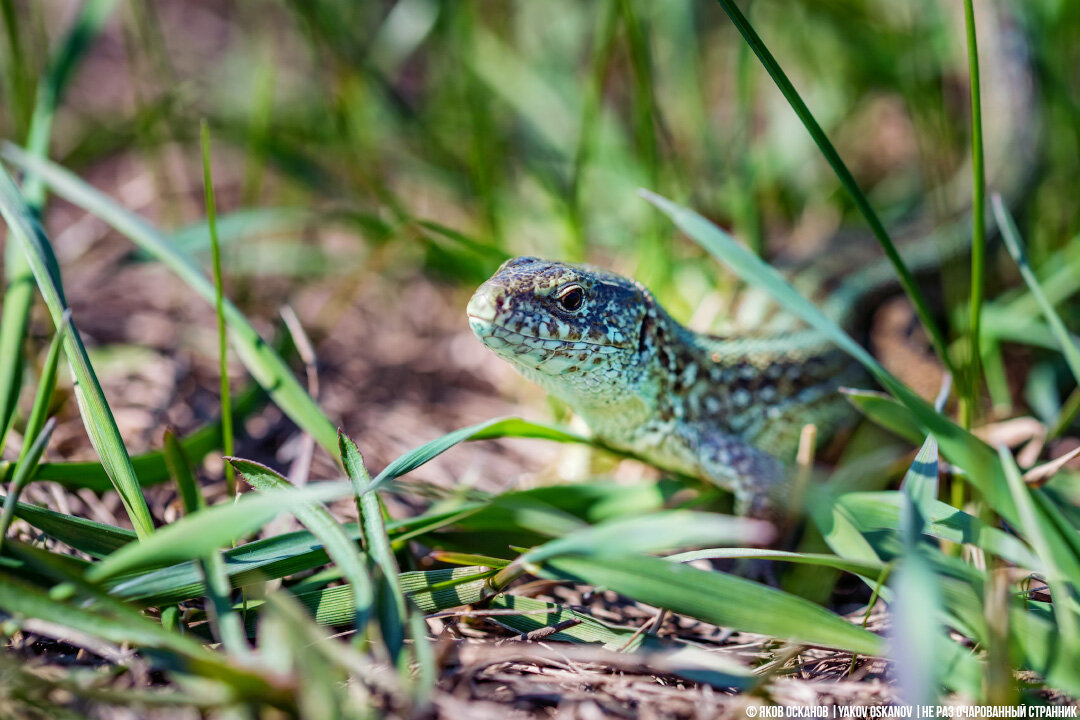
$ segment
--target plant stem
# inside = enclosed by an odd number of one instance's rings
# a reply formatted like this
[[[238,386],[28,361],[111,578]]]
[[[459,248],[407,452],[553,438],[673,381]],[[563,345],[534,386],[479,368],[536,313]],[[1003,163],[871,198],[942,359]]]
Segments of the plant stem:
[[[203,119],[200,126],[206,211],[211,244],[213,271],[215,290],[215,309],[217,318],[219,347],[221,408],[223,453],[231,457],[234,453],[234,438],[227,361],[227,338],[224,311],[222,268],[220,246],[216,222],[216,208],[210,163],[210,139],[207,121]],[[237,489],[234,470],[231,463],[225,462],[225,473],[229,493],[235,495]]]
[[[970,428],[974,416],[977,410],[977,401],[980,385],[980,322],[984,287],[986,234],[985,223],[985,185],[982,131],[980,78],[973,0],[964,0],[964,8],[970,82],[971,120],[971,148],[973,175],[973,235],[972,239],[969,362],[967,370],[967,399],[962,405],[961,419],[963,427]]]

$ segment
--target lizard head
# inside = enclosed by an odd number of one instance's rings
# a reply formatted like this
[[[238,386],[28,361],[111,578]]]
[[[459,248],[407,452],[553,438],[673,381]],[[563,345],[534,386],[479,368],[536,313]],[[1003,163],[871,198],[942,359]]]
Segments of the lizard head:
[[[487,347],[551,393],[574,404],[584,401],[612,403],[630,390],[644,360],[646,320],[655,304],[650,294],[640,283],[595,267],[562,263],[520,256],[508,261],[487,281],[479,287],[467,307],[471,329]]]

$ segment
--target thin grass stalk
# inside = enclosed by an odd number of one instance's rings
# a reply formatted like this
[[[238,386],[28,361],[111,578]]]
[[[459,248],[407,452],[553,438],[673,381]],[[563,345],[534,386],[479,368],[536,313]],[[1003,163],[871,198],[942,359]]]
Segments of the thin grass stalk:
[[[31,80],[29,76],[30,62],[24,51],[17,15],[13,0],[0,0],[0,15],[4,23],[6,46],[6,55],[4,59],[4,74],[5,94],[15,136],[23,140],[28,129],[33,106],[31,99],[32,93]]]
[[[605,78],[611,62],[616,34],[619,0],[609,0],[602,19],[593,36],[593,50],[590,62],[588,81],[585,88],[577,141],[567,195],[568,236],[563,246],[566,257],[576,262],[584,261],[586,252],[585,223],[582,198],[585,172],[593,156]]]
[[[41,431],[32,442],[27,442],[28,453],[17,464],[10,490],[4,500],[2,514],[0,514],[0,549],[2,549],[3,542],[14,515],[18,500],[22,490],[32,477],[35,469],[51,437],[52,432],[55,426],[55,419],[50,418]]]
[[[372,480],[357,445],[339,429],[340,458],[353,488],[358,510],[363,543],[369,557],[382,573],[378,581],[376,609],[383,642],[392,662],[397,663],[403,648],[407,619],[407,608],[399,577],[400,573],[387,532],[381,501],[376,491],[378,485],[377,480]]]
[[[224,298],[221,253],[216,221],[216,207],[210,161],[210,141],[208,123],[203,119],[200,125],[200,131],[206,211],[211,246],[215,295],[215,308],[218,330],[219,362],[223,452],[225,456],[232,457],[234,453],[234,435],[228,372],[228,352],[227,327],[224,312]],[[229,493],[235,496],[237,489],[234,467],[230,463],[225,463],[225,474]]]
[[[189,515],[205,507],[206,503],[191,468],[191,464],[174,432],[171,428],[164,431],[163,442],[163,452],[166,464],[176,486],[185,515]]]
[[[977,41],[973,5],[973,0],[964,0],[965,25],[970,83],[971,123],[971,146],[973,177],[973,191],[970,318],[969,325],[969,358],[966,395],[961,404],[961,424],[966,429],[970,428],[977,409],[980,381],[980,325],[984,291],[985,257],[986,250],[984,157],[982,134],[981,91]]]
[[[54,333],[42,371],[31,412],[26,424],[23,443],[18,460],[21,464],[30,450],[30,446],[42,431],[46,423],[48,412],[54,394],[57,371],[64,338],[70,321],[70,310],[64,312],[60,328]]]
[[[733,0],[718,0],[722,8],[759,59],[808,131],[823,155],[862,214],[896,270],[900,283],[911,300],[938,356],[950,372],[957,376],[956,369],[948,353],[944,335],[930,312],[928,304],[916,285],[910,272],[900,256],[892,240],[878,216],[829,139],[776,60]]]

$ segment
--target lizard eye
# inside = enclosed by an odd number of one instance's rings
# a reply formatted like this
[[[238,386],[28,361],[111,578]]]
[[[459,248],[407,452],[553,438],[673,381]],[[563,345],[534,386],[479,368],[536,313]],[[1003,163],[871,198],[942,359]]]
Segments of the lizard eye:
[[[572,285],[563,290],[559,295],[557,299],[562,308],[567,311],[572,312],[579,310],[584,304],[585,295],[584,291],[580,286]]]

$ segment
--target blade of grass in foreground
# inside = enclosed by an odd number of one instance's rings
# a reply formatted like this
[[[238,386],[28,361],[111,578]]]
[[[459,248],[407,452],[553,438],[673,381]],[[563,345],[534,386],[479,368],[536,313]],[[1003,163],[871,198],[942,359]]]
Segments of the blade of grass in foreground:
[[[230,653],[237,657],[246,656],[248,649],[240,617],[233,609],[230,602],[231,586],[224,559],[219,549],[212,549],[199,561],[209,602],[207,611],[217,638]],[[183,504],[185,515],[191,515],[206,507],[205,501],[191,467],[174,433],[167,429],[164,435],[164,452]]]
[[[66,354],[75,382],[75,393],[88,435],[120,497],[136,532],[142,537],[150,535],[155,527],[128,454],[106,399],[88,357],[76,325],[71,323],[69,331],[63,335]],[[48,239],[7,171],[0,166],[0,211],[27,258],[57,330],[64,326],[64,314],[68,309],[62,286],[58,264]]]
[[[400,572],[387,532],[382,505],[358,448],[352,440],[339,430],[338,437],[340,458],[352,485],[359,514],[363,541],[368,555],[380,570],[376,608],[383,639],[392,661],[396,662],[403,646],[408,611],[399,579]]]
[[[142,542],[122,547],[90,570],[85,579],[96,582],[141,568],[160,566],[200,558],[211,550],[219,548],[253,532],[295,503],[330,500],[349,495],[351,488],[344,483],[320,483],[301,489],[278,491],[246,496],[201,510],[161,529],[158,533]]]
[[[317,504],[294,504],[289,509],[323,545],[328,555],[341,571],[343,578],[350,584],[355,608],[352,620],[358,634],[362,635],[370,618],[373,601],[372,581],[365,566],[365,559],[358,551],[357,545],[325,507]],[[247,460],[230,459],[229,462],[251,486],[262,492],[287,489],[294,487],[286,479],[269,468]]]
[[[14,515],[20,493],[29,479],[51,437],[52,431],[56,420],[50,419],[38,435],[34,438],[32,443],[28,441],[24,446],[26,453],[20,459],[16,467],[8,496],[4,499],[2,513],[0,517],[0,548],[2,548],[3,541]]]
[[[164,666],[182,667],[187,672],[227,682],[239,692],[254,698],[279,700],[288,693],[259,676],[208,650],[192,637],[169,631],[119,602],[95,598],[96,603],[105,605],[102,612],[89,609],[79,603],[60,601],[10,575],[0,572],[0,607],[13,616],[41,619],[61,627],[72,628],[92,636],[116,643],[128,643],[134,646],[160,651],[158,658]]]
[[[776,60],[733,0],[718,0],[724,11],[762,63],[800,119],[841,182],[864,217],[895,268],[902,286],[909,297],[940,359],[953,375],[957,375],[950,358],[944,336],[934,320],[928,306],[885,228],[844,162]]]
[[[169,242],[167,238],[142,218],[127,210],[68,171],[54,163],[32,157],[12,144],[6,143],[0,151],[0,155],[30,174],[40,177],[58,195],[98,217],[163,263],[209,303],[215,303],[215,286],[191,258]],[[239,309],[225,300],[223,310],[240,358],[254,378],[293,421],[313,436],[331,455],[336,457],[336,428],[303,388],[286,363],[258,333]]]
[[[748,580],[727,574],[701,570],[662,559],[644,556],[604,557],[565,556],[546,560],[539,570],[539,575],[548,579],[566,580],[604,587],[637,600],[716,624],[794,641],[849,650],[879,656],[885,648],[881,638],[831,613],[812,602]]]

